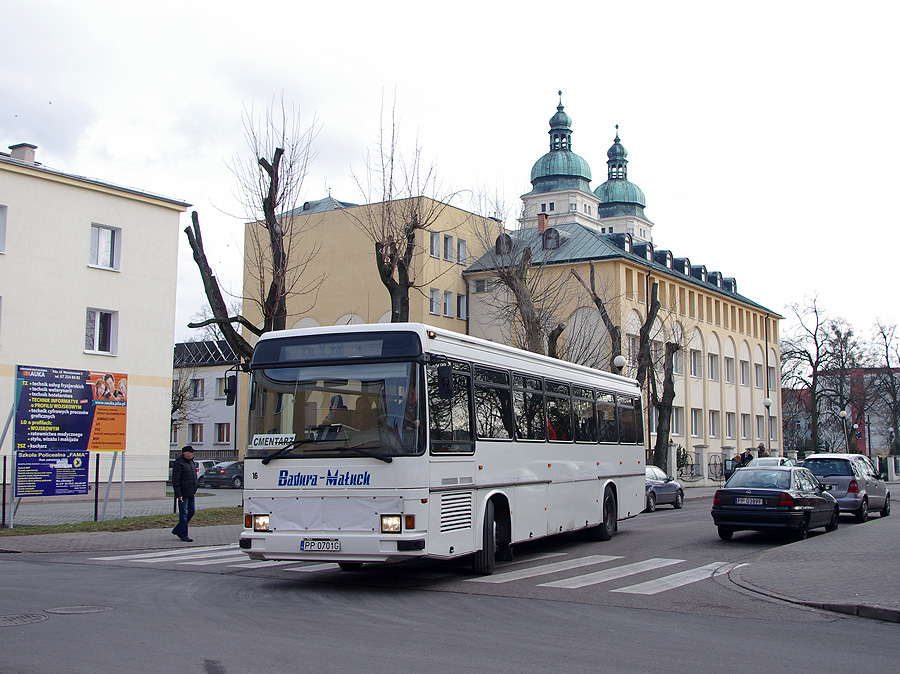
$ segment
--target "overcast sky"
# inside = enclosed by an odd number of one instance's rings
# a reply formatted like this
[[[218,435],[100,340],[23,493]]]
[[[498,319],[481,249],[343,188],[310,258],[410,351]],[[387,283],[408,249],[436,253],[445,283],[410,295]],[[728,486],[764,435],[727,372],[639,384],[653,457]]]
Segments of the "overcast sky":
[[[246,151],[242,115],[246,107],[261,111],[279,95],[298,107],[306,124],[318,119],[317,155],[306,183],[305,199],[361,200],[350,171],[362,171],[364,152],[376,142],[383,96],[396,102],[403,143],[418,141],[448,190],[490,189],[514,198],[530,190],[530,167],[549,149],[548,122],[558,103],[557,90],[573,123],[573,150],[591,164],[594,189],[606,179],[606,155],[617,125],[629,158],[629,178],[644,190],[656,246],[737,279],[739,292],[776,312],[815,294],[832,315],[846,317],[866,336],[876,319],[900,323],[895,291],[900,247],[898,84],[900,5],[895,2],[605,2],[327,2],[121,2],[0,0],[0,148],[24,141],[39,146],[36,158],[46,166],[188,201],[199,213],[208,255],[223,283],[239,293],[243,218],[228,165]],[[206,300],[185,236],[181,233],[176,340],[187,337],[186,323]]]

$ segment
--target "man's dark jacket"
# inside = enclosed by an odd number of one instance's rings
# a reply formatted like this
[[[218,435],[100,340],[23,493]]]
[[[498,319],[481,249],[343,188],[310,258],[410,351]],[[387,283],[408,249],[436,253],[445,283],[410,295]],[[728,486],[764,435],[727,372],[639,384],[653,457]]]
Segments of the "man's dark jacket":
[[[172,473],[172,482],[174,493],[176,498],[189,498],[195,495],[199,485],[197,471],[197,465],[193,459],[188,460],[182,455],[175,460]]]

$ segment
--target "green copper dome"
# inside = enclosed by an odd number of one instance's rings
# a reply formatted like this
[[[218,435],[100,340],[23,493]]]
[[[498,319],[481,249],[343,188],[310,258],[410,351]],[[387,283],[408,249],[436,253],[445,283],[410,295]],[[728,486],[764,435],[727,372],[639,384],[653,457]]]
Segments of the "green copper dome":
[[[627,179],[627,151],[621,143],[618,134],[618,125],[616,125],[616,136],[613,144],[607,152],[608,180],[594,190],[594,194],[599,198],[601,203],[598,208],[598,218],[609,217],[619,215],[637,215],[644,218],[643,209],[646,204],[644,193],[639,187]]]
[[[589,165],[583,158],[571,151],[571,119],[565,111],[561,101],[561,90],[560,101],[556,112],[550,120],[550,151],[535,163],[531,171],[532,193],[547,192],[568,189],[578,189],[590,192],[589,183],[592,179]]]

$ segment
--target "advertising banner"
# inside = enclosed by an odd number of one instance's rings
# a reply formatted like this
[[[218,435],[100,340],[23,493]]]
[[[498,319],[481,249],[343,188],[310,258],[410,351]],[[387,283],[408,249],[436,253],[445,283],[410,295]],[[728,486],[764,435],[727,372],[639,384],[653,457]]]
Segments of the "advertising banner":
[[[89,477],[89,451],[41,451],[17,450],[16,458],[15,498],[34,496],[47,496],[87,494]]]
[[[89,451],[125,451],[128,377],[123,374],[22,366],[17,366],[15,442],[16,450]]]

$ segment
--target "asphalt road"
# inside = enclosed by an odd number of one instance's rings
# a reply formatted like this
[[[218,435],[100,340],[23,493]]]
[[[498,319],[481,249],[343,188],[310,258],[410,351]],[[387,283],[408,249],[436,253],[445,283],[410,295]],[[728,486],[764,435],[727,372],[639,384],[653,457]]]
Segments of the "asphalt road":
[[[725,544],[717,539],[705,501],[696,501],[679,511],[664,508],[623,523],[613,540],[599,544],[568,535],[517,548],[517,558],[485,580],[472,576],[464,565],[427,562],[398,566],[372,566],[347,574],[326,563],[244,566],[249,562],[225,547],[177,548],[156,552],[19,554],[0,556],[0,612],[10,624],[0,624],[0,672],[39,674],[45,672],[202,672],[214,674],[264,672],[652,672],[798,671],[843,672],[859,663],[858,637],[863,633],[865,668],[892,671],[896,663],[897,625],[843,616],[770,601],[744,591],[729,581],[728,571],[784,541],[750,533]]]

